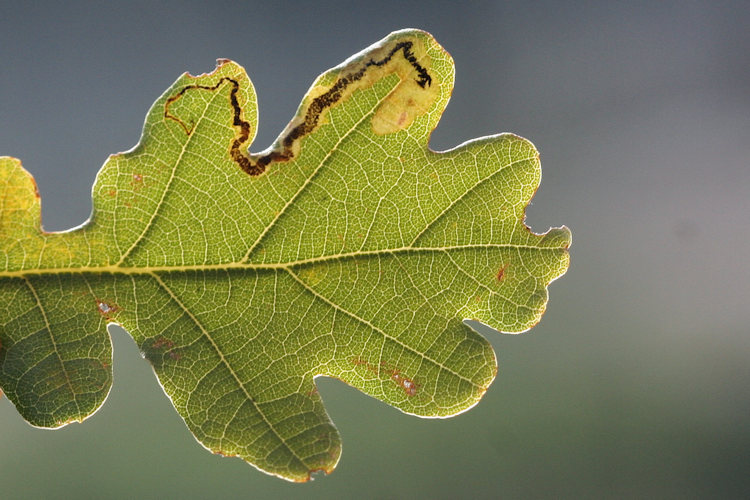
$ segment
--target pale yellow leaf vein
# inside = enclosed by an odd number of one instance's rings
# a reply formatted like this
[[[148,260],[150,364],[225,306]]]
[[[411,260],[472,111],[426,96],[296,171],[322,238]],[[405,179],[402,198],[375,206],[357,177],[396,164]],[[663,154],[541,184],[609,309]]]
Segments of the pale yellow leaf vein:
[[[426,223],[425,227],[416,235],[410,244],[410,246],[415,245],[420,238],[438,221],[455,207],[463,199],[470,194],[481,185],[495,176],[519,163],[528,161],[534,159],[533,157],[532,157],[515,160],[503,166],[489,175],[481,179],[454,200],[449,203],[448,206],[430,221]]]
[[[208,331],[199,320],[155,272],[149,274],[191,320],[200,330],[205,338],[207,338],[218,355],[221,362],[227,369],[247,399],[253,406],[271,431],[278,439],[283,446],[286,447],[293,456],[303,467],[307,468],[303,460],[299,457],[295,451],[278,432],[273,425],[247,390],[237,374],[233,369],[220,348],[216,343]]]
[[[365,113],[347,132],[342,135],[336,143],[321,160],[319,164],[306,179],[297,191],[290,198],[269,223],[250,247],[241,261],[243,263],[248,262],[253,252],[265,237],[280,219],[285,212],[304,191],[311,182],[323,168],[326,164],[329,158],[336,152],[338,148],[357,128],[364,120],[372,116],[381,103],[388,97],[393,90],[375,102],[369,112]]]
[[[385,338],[399,345],[405,350],[413,353],[425,360],[434,364],[439,368],[472,385],[481,389],[486,389],[486,388],[452,370],[436,360],[431,358],[425,354],[418,351],[377,327],[367,320],[358,316],[337,304],[321,294],[311,287],[300,278],[290,269],[286,268],[291,277],[306,289],[314,296],[333,308],[352,318],[376,332],[380,334]]]
[[[200,123],[204,118],[208,110],[217,96],[222,93],[215,91],[200,116],[196,120],[191,133],[185,141],[171,171],[169,179],[164,187],[160,198],[149,220],[144,227],[140,235],[134,241],[130,247],[124,252],[119,260],[115,265],[119,267],[144,239],[146,235],[153,225],[163,205],[167,195],[170,191],[178,169],[183,157],[187,150],[193,136],[196,135],[197,129]]]
[[[533,312],[538,312],[537,310],[525,304],[517,303],[495,291],[490,288],[486,285],[482,283],[478,280],[470,273],[466,271],[452,258],[448,252],[445,252],[446,255],[459,272],[463,274],[476,284],[478,286],[488,291],[491,295],[495,295],[499,297],[509,303],[519,308],[526,309]]]
[[[71,393],[77,410],[77,416],[81,417],[81,410],[77,399],[77,395],[74,389],[63,360],[58,349],[55,339],[52,333],[51,325],[49,321],[44,307],[36,290],[29,280],[25,278],[22,278],[31,292],[36,302],[41,314],[56,356],[59,362]]]

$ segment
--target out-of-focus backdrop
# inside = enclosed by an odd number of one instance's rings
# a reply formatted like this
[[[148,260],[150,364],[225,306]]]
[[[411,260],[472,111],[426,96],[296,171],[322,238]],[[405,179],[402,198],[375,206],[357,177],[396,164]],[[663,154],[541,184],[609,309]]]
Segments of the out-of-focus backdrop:
[[[425,420],[407,416],[334,380],[318,379],[321,393],[344,439],[344,453],[336,472],[306,485],[293,485],[261,473],[237,459],[222,459],[206,452],[191,437],[126,332],[113,327],[115,383],[105,407],[83,424],[52,432],[26,425],[5,397],[0,402],[0,495],[4,498],[294,498],[703,497],[728,498],[750,495],[750,20],[748,2],[696,1],[672,2],[331,2],[135,2],[4,2],[0,12],[0,154],[20,157],[39,184],[46,230],[62,230],[81,223],[89,216],[91,183],[107,155],[135,145],[149,105],[183,72],[210,72],[217,57],[232,58],[246,67],[259,95],[260,127],[253,151],[267,147],[292,117],[304,92],[318,74],[398,28],[417,27],[430,31],[455,59],[458,73],[452,100],[431,142],[432,149],[447,149],[471,138],[509,130],[532,140],[541,151],[544,180],[528,211],[528,223],[537,233],[564,223],[573,231],[569,274],[551,285],[548,311],[538,327],[520,336],[487,334],[499,357],[499,376],[477,408],[450,420]]]

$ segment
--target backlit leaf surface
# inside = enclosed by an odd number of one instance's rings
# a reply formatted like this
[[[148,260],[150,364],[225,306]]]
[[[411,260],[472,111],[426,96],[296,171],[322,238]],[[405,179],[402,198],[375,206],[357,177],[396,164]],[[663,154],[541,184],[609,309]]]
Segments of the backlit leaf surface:
[[[148,114],[140,143],[132,150],[109,157],[93,186],[93,212],[86,224],[65,233],[46,233],[41,229],[40,200],[33,179],[14,158],[0,158],[0,387],[31,425],[53,428],[84,419],[101,406],[112,384],[110,323],[121,325],[133,336],[178,412],[201,444],[218,454],[238,456],[265,471],[293,481],[306,481],[314,470],[332,471],[340,457],[341,441],[316,390],[314,376],[333,376],[407,413],[430,417],[452,416],[476,404],[496,375],[496,359],[490,344],[462,321],[472,318],[503,332],[523,332],[538,322],[546,306],[548,284],[567,270],[570,233],[564,226],[537,236],[524,225],[524,210],[540,181],[538,153],[530,142],[509,133],[474,140],[446,152],[435,153],[426,146],[453,89],[454,66],[450,57],[427,33],[411,30],[396,32],[316,79],[293,120],[270,149],[256,156],[246,153],[257,129],[256,94],[243,68],[223,59],[212,74],[181,76],[155,103]]]

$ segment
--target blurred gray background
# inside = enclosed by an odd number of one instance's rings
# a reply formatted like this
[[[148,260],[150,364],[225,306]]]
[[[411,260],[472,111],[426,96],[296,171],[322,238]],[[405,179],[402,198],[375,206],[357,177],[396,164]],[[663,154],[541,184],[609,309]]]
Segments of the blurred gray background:
[[[210,72],[217,57],[232,58],[246,67],[259,95],[260,127],[253,151],[267,147],[292,116],[304,92],[318,74],[398,28],[417,27],[431,32],[456,60],[457,80],[452,100],[430,143],[433,149],[448,149],[470,138],[509,130],[531,139],[541,151],[544,180],[528,212],[528,223],[537,233],[564,223],[574,231],[569,274],[551,285],[548,311],[538,327],[521,336],[488,335],[501,362],[498,378],[477,408],[450,420],[424,420],[405,415],[338,382],[319,379],[320,390],[345,442],[338,470],[307,485],[293,485],[262,474],[239,460],[214,457],[195,442],[159,387],[146,361],[123,330],[112,329],[115,351],[115,385],[104,407],[87,422],[52,432],[26,425],[5,397],[0,402],[0,495],[4,498],[207,498],[211,497],[358,498],[731,497],[750,496],[750,263],[750,4],[746,2],[348,2],[211,2],[130,2],[126,4],[59,2],[1,2],[0,20],[0,154],[20,157],[39,184],[46,230],[62,230],[81,223],[89,216],[91,184],[106,156],[136,144],[148,106],[183,72]]]

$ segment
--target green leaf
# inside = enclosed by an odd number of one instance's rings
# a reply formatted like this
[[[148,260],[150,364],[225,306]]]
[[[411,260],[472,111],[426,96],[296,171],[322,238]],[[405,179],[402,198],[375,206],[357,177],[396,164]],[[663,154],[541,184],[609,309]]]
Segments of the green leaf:
[[[222,59],[214,73],[181,77],[159,98],[148,113],[141,140],[133,150],[110,156],[95,179],[91,219],[67,233],[46,233],[41,228],[39,196],[32,178],[14,158],[0,158],[0,361],[0,387],[31,425],[52,428],[88,418],[104,402],[112,383],[109,323],[121,325],[133,336],[173,404],[199,442],[214,453],[241,457],[265,472],[302,482],[315,470],[332,471],[340,457],[340,436],[326,413],[314,382],[316,376],[334,377],[409,414],[431,417],[453,416],[476,404],[496,375],[496,359],[490,344],[462,321],[471,318],[503,332],[523,332],[538,322],[546,306],[548,284],[567,270],[570,233],[565,226],[537,236],[524,225],[524,210],[540,181],[539,155],[531,143],[510,133],[478,139],[446,152],[434,153],[426,145],[451,95],[454,73],[453,60],[427,32],[398,31],[317,78],[293,120],[271,148],[256,156],[246,153],[257,128],[256,95],[243,68]]]

